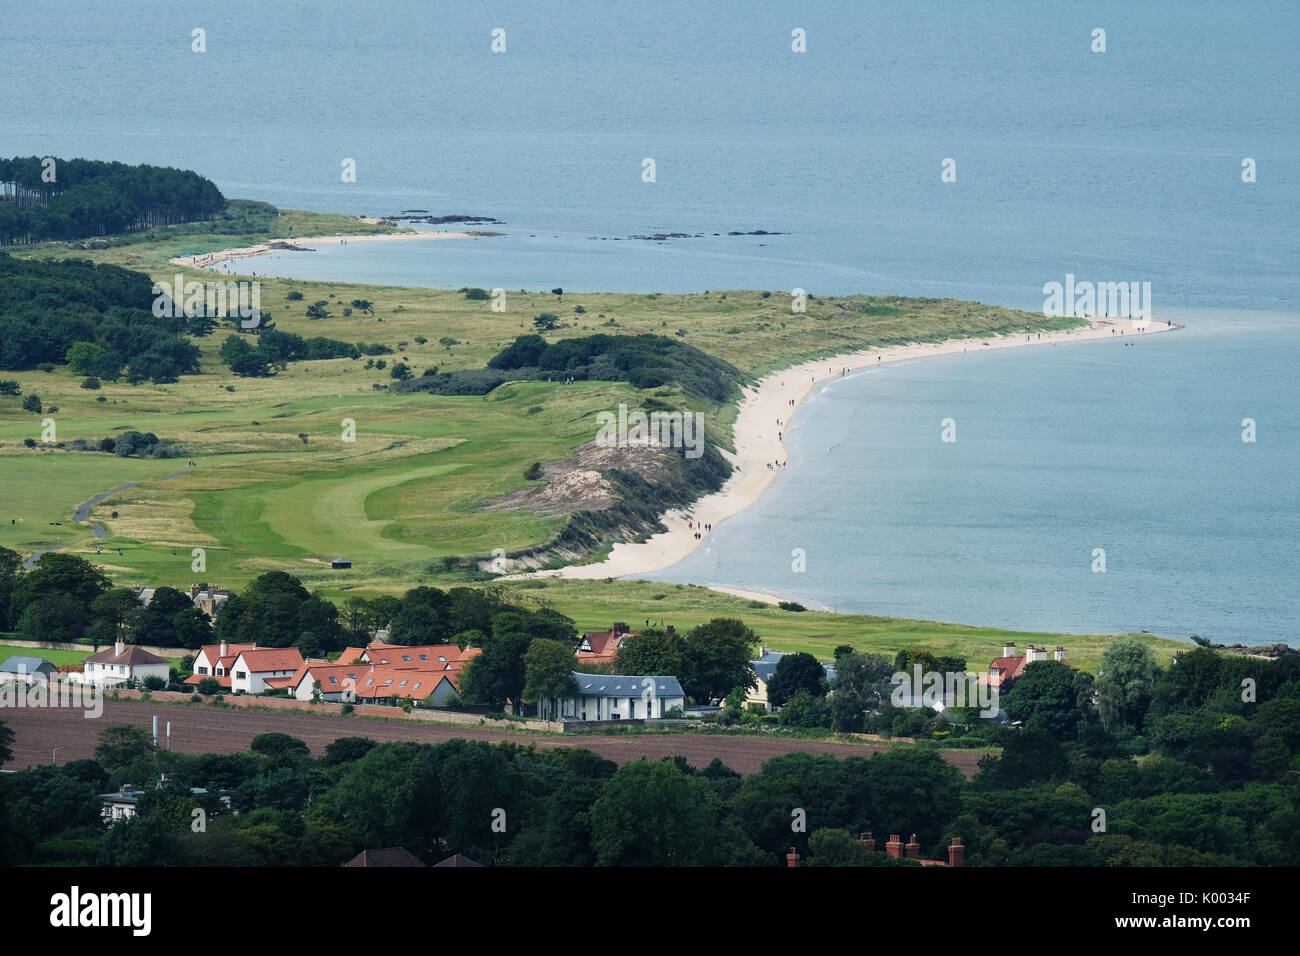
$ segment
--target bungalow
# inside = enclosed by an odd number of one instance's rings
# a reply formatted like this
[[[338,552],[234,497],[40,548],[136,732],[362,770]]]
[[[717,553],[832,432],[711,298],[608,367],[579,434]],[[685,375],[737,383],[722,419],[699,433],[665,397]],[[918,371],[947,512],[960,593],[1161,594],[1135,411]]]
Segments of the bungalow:
[[[538,717],[552,720],[628,720],[642,718],[659,718],[672,708],[685,708],[685,696],[678,679],[673,676],[644,676],[592,674],[571,672],[577,686],[577,694],[564,698],[543,698],[537,702]]]
[[[111,650],[107,649],[83,660],[84,669],[79,682],[97,684],[101,686],[114,686],[128,683],[133,680],[141,681],[150,676],[157,676],[168,681],[170,674],[170,665],[167,659],[151,653],[136,645],[126,645],[119,639]]]
[[[0,666],[0,682],[17,681],[28,685],[38,680],[47,684],[54,679],[59,670],[53,663],[43,658],[31,656],[14,655],[5,660]]]
[[[747,692],[746,704],[759,704],[769,713],[774,711],[768,700],[768,685],[775,675],[777,666],[782,658],[789,655],[785,652],[773,652],[765,644],[761,649],[760,658],[749,663],[757,678],[757,686]],[[836,674],[833,662],[821,662],[828,683],[834,681]]]
[[[416,703],[426,703],[432,706],[443,706],[449,697],[456,693],[455,675],[412,668],[373,666],[370,670],[362,672],[356,684],[356,702],[379,705],[396,705],[402,698],[408,698]]]
[[[241,651],[231,666],[231,691],[236,692],[259,694],[266,690],[287,687],[289,681],[305,663],[297,648],[257,648]]]
[[[228,644],[224,643],[217,645],[206,645],[201,648],[193,663],[193,674],[183,682],[188,685],[198,685],[205,677],[214,677],[224,689],[229,690],[231,686],[230,672],[239,654],[256,648],[256,644]]]

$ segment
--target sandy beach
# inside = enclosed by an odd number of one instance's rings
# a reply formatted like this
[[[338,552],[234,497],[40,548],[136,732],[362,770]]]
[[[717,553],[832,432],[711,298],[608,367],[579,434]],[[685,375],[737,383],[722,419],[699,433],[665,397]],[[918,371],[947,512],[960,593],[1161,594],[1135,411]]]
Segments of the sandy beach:
[[[783,437],[795,418],[803,400],[821,385],[867,367],[878,367],[932,356],[1020,347],[1061,345],[1086,341],[1155,334],[1181,328],[1164,322],[1121,319],[1092,319],[1088,328],[1030,335],[988,336],[858,351],[806,363],[771,374],[744,392],[732,434],[737,453],[725,455],[737,469],[720,491],[699,500],[687,511],[673,510],[661,517],[669,530],[652,536],[643,543],[617,543],[604,561],[517,576],[593,579],[634,576],[654,572],[677,563],[697,548],[708,544],[708,534],[698,540],[693,536],[702,523],[716,530],[719,524],[755,503],[781,470],[768,465],[789,460]],[[740,596],[775,603],[773,596],[737,589],[717,588]]]
[[[358,242],[422,240],[471,238],[473,234],[465,232],[410,232],[351,236],[343,235],[320,237],[300,237],[292,239],[276,240],[247,247],[235,248],[194,256],[182,256],[169,259],[170,264],[200,268],[210,268],[221,262],[264,255],[284,251],[312,251],[319,246]]]

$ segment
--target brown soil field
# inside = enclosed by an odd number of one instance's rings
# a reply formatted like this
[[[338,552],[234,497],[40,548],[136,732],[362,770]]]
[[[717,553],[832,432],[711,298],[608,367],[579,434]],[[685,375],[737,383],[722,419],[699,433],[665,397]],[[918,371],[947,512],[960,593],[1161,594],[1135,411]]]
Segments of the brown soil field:
[[[364,736],[380,741],[411,741],[435,744],[458,738],[537,745],[540,750],[564,746],[586,748],[621,765],[644,757],[651,759],[681,755],[693,766],[704,767],[715,757],[741,774],[755,773],[772,757],[793,752],[869,757],[882,748],[869,745],[781,738],[692,734],[584,735],[562,736],[512,732],[490,727],[456,726],[379,719],[228,709],[209,706],[130,701],[105,701],[102,717],[88,720],[79,708],[12,708],[0,713],[0,719],[15,732],[14,757],[4,769],[17,770],[51,762],[55,747],[59,764],[93,756],[99,730],[111,724],[133,724],[150,732],[154,714],[159,718],[159,744],[165,746],[165,724],[171,722],[173,750],[200,753],[234,753],[246,750],[256,734],[272,731],[283,732],[306,742],[314,756],[321,756],[329,743],[343,736]],[[969,778],[975,773],[980,754],[966,751],[945,751],[941,755]]]

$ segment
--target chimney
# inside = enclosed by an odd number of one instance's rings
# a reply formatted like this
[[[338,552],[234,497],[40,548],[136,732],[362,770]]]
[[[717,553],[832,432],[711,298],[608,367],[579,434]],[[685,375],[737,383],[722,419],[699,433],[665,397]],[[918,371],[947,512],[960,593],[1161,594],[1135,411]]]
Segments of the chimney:
[[[624,635],[629,633],[629,625],[625,622],[615,622],[612,629],[615,636]]]
[[[770,651],[770,647],[764,643],[760,648],[760,657],[766,656]]]
[[[219,657],[223,658],[227,656],[227,643],[223,640],[219,646]]]
[[[792,846],[790,852],[786,855],[787,867],[790,868],[799,867],[801,858],[796,848]]]
[[[1039,646],[1037,647],[1031,646],[1029,655],[1028,656],[1030,662],[1039,661],[1045,661],[1047,658],[1047,652],[1045,647]]]
[[[954,837],[952,843],[948,849],[949,863],[949,867],[960,867],[964,866],[964,848],[960,837]]]
[[[1064,662],[1066,657],[1064,648],[1058,645],[1055,649],[1054,654],[1054,659],[1060,662]]]
[[[886,845],[886,851],[889,856],[895,858],[902,858],[903,852],[903,845],[899,834],[891,834],[890,839]]]
[[[119,639],[114,643],[114,652],[115,656],[121,656],[125,650],[125,645],[123,641]]]
[[[920,850],[920,846],[917,840],[916,834],[912,834],[910,840],[905,848],[907,858],[912,859],[919,859]]]
[[[876,852],[876,842],[871,832],[869,831],[860,834],[860,842],[865,852],[872,853]]]
[[[1003,657],[1012,657],[1016,656],[1016,644],[1013,642],[1005,642],[1003,649]]]

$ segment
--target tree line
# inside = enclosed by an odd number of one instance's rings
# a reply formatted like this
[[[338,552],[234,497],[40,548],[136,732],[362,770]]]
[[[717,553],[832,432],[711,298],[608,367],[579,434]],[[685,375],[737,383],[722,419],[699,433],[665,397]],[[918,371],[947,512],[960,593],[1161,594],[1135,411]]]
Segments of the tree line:
[[[40,157],[0,158],[0,182],[14,185],[8,198],[0,194],[0,245],[81,239],[181,223],[214,219],[225,209],[226,200],[214,183],[194,172],[170,168],[79,159],[55,160],[52,166]]]

